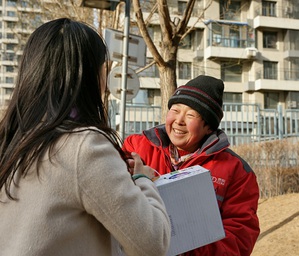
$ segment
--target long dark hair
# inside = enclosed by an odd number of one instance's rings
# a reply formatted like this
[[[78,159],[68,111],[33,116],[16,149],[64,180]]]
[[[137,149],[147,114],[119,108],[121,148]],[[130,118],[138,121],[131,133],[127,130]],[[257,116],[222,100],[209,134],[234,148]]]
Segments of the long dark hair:
[[[103,39],[93,28],[83,23],[70,20],[66,18],[62,18],[45,23],[34,31],[26,44],[19,67],[17,82],[11,100],[4,117],[0,124],[0,190],[4,189],[10,199],[14,199],[10,193],[10,187],[17,169],[25,176],[31,164],[41,159],[47,150],[52,148],[56,141],[64,134],[73,132],[76,127],[96,127],[102,130],[104,135],[108,138],[123,157],[124,155],[120,147],[121,141],[116,132],[109,127],[104,102],[102,101],[101,86],[106,88],[107,72],[104,68],[108,59],[107,48]]]

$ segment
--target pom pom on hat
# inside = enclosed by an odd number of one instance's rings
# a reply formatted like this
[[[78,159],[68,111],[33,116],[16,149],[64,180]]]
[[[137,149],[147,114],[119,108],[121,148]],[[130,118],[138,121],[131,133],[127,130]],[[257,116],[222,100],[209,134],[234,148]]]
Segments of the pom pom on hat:
[[[223,112],[222,108],[223,102],[223,98],[224,84],[222,80],[209,76],[201,75],[191,80],[185,85],[178,87],[168,102],[168,108],[170,109],[173,104],[179,103],[184,104],[190,107],[198,112],[211,128],[211,129],[216,130],[218,127],[223,116]]]

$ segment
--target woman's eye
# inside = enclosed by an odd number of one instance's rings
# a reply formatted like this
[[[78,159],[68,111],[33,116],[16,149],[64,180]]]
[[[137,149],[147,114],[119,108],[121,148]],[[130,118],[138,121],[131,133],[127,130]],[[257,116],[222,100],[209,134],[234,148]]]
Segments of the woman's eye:
[[[187,116],[194,117],[199,116],[197,114],[193,112],[189,112],[188,114],[187,112]]]

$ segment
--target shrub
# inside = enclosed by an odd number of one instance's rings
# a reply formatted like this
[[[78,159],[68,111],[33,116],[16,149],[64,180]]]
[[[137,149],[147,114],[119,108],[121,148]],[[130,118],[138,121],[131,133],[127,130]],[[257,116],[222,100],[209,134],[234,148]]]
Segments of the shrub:
[[[256,174],[259,185],[261,198],[266,198],[289,193],[299,193],[299,139],[287,139],[241,145],[233,147],[231,148],[248,162]]]

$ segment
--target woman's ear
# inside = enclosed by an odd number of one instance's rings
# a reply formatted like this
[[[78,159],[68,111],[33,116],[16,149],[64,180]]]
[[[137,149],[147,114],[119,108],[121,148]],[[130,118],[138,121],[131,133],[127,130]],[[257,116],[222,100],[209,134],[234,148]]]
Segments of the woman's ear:
[[[207,135],[209,135],[214,131],[209,127],[207,131]]]

